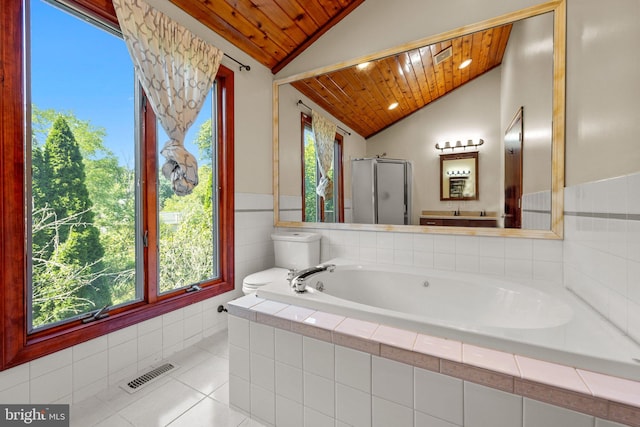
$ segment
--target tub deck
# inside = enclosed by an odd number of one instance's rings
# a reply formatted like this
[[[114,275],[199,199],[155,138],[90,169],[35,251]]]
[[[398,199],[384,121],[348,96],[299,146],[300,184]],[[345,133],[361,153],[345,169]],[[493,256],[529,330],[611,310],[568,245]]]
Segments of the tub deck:
[[[467,281],[481,278],[492,286],[511,286],[519,293],[533,292],[536,298],[546,298],[543,303],[547,304],[551,302],[561,309],[557,319],[544,319],[546,312],[542,313],[542,323],[537,326],[529,324],[525,327],[515,327],[511,323],[500,326],[493,321],[475,325],[468,317],[461,322],[435,318],[427,313],[419,314],[364,304],[334,296],[327,292],[319,292],[312,288],[308,292],[301,294],[294,293],[285,280],[267,285],[257,291],[257,296],[264,299],[369,322],[419,334],[448,339],[579,368],[640,380],[640,346],[599,315],[570,291],[558,285],[504,279],[452,272],[446,272],[406,267],[390,266],[356,265],[348,260],[334,259],[327,262],[338,265],[337,269],[366,269],[375,272],[387,272],[445,278]],[[469,305],[469,311],[475,299],[461,296],[460,300]],[[334,273],[324,273],[317,276],[321,281],[324,274],[328,277]],[[397,289],[398,283],[387,284]],[[449,305],[451,295],[446,295]],[[569,316],[565,307],[571,311]]]

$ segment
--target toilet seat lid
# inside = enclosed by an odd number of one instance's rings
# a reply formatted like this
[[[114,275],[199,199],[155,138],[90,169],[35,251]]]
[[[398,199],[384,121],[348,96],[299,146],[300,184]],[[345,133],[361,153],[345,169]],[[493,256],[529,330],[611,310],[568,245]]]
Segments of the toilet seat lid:
[[[242,283],[246,285],[259,286],[267,284],[277,280],[283,280],[287,278],[288,269],[282,268],[274,267],[269,269],[257,272],[246,276]]]

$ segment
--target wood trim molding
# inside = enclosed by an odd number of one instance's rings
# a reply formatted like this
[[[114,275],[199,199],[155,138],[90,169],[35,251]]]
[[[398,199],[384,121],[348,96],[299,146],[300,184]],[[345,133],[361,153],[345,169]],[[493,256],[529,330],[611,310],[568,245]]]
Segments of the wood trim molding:
[[[0,99],[0,152],[6,161],[1,171],[0,198],[1,235],[0,244],[0,296],[2,307],[0,318],[0,371],[63,349],[232,290],[235,288],[234,259],[234,72],[221,65],[218,75],[223,79],[224,104],[219,113],[219,121],[223,121],[219,158],[220,251],[219,278],[203,286],[201,291],[188,293],[180,290],[159,298],[149,298],[111,311],[109,317],[86,325],[79,320],[28,334],[28,319],[26,314],[27,290],[27,268],[24,220],[26,214],[24,181],[25,119],[24,103],[25,97],[23,55],[25,0],[8,1],[0,13],[0,75],[3,95]],[[142,119],[148,137],[155,131],[155,119],[151,113]],[[155,194],[146,194],[147,199],[147,203],[155,203]],[[155,165],[155,160],[147,159],[147,167]],[[155,179],[155,168],[151,177],[148,173],[145,179]],[[158,265],[149,267],[145,274],[146,278],[150,277],[149,270]],[[90,3],[83,0],[78,4]]]

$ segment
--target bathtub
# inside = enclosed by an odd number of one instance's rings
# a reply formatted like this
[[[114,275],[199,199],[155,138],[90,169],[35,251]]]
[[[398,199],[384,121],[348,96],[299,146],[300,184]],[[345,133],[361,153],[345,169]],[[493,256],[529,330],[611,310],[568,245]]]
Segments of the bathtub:
[[[362,264],[343,259],[334,259],[326,262],[337,265],[333,272],[324,272],[312,277],[305,293],[294,293],[285,279],[266,285],[256,292],[259,297],[386,325],[403,329],[524,355],[558,363],[640,380],[640,347],[562,286],[530,281],[526,282],[480,275],[441,271],[401,266]]]

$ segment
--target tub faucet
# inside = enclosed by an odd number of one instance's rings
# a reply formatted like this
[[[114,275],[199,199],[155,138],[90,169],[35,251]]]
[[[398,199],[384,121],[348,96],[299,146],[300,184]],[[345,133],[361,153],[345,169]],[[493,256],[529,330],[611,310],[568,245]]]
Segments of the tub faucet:
[[[319,273],[327,271],[332,272],[335,270],[336,266],[333,264],[322,264],[316,266],[297,271],[293,275],[293,277],[289,279],[290,285],[293,290],[298,293],[302,293],[306,291],[306,287],[308,279],[313,276]]]

